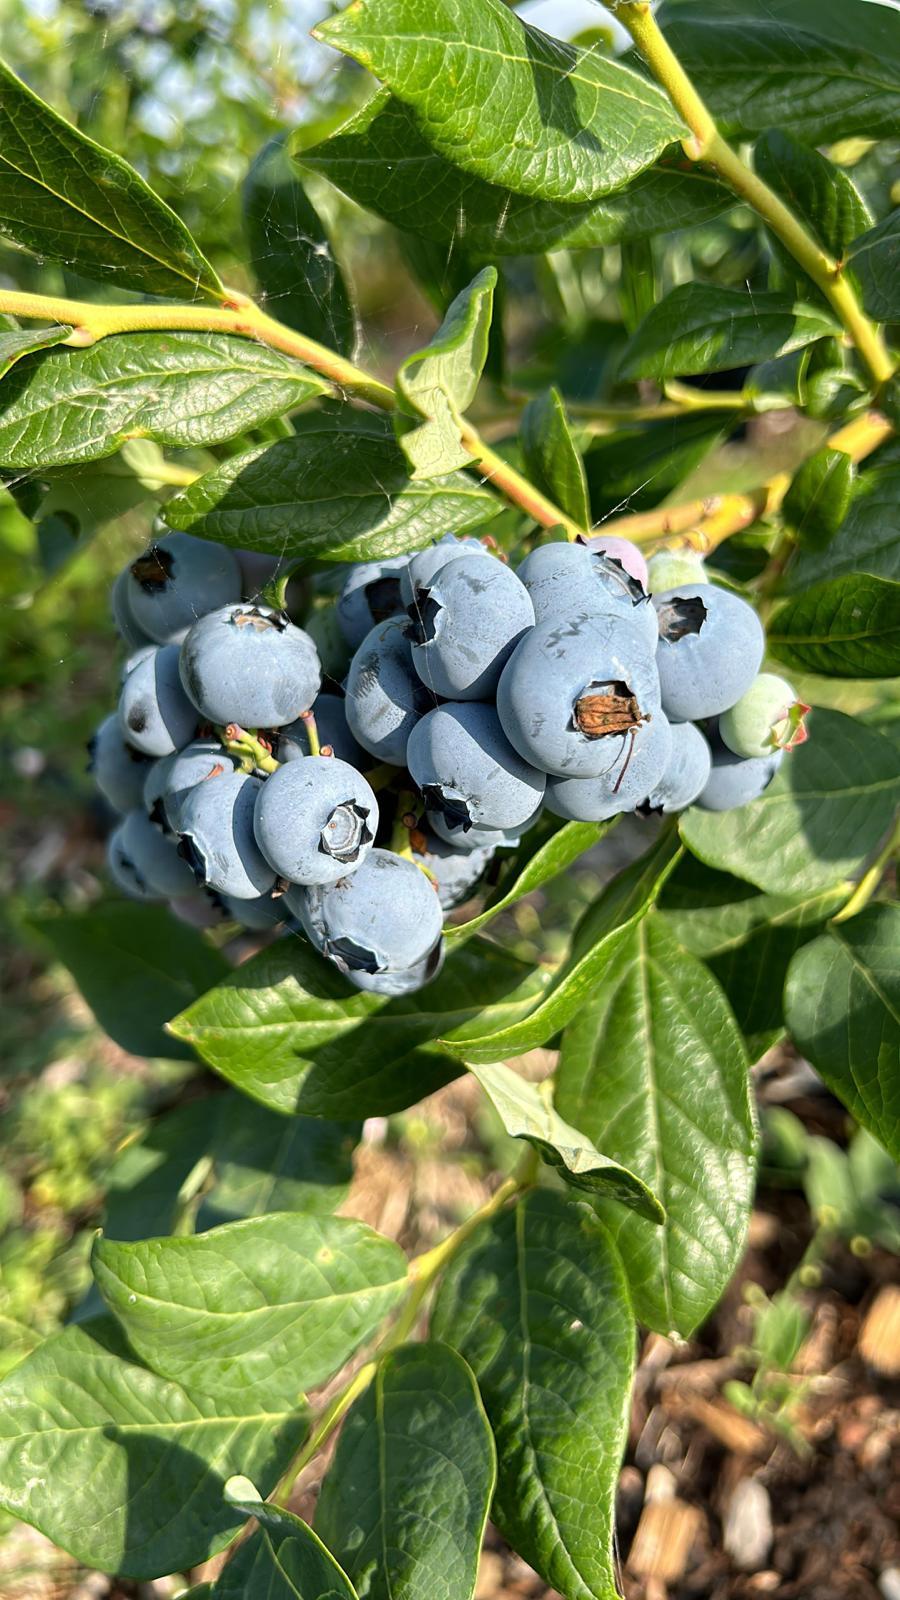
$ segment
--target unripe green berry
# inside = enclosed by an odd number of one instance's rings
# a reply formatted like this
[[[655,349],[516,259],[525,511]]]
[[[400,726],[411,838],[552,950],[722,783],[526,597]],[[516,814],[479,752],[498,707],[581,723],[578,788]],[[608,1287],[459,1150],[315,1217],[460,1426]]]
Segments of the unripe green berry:
[[[681,550],[661,550],[652,555],[648,562],[647,588],[652,593],[659,593],[686,583],[706,583],[710,581],[701,557],[697,552],[685,548]]]
[[[788,750],[805,741],[807,735],[803,719],[809,708],[798,700],[794,690],[785,680],[773,674],[763,672],[758,675],[749,689],[733,707],[720,717],[719,733],[723,741],[734,754],[746,759],[767,756],[778,750]]]

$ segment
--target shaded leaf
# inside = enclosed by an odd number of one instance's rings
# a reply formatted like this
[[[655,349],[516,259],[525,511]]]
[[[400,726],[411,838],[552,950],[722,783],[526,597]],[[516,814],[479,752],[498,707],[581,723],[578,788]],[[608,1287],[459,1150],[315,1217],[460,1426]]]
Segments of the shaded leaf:
[[[499,0],[434,0],[424,17],[419,0],[362,0],[318,26],[314,35],[357,59],[415,110],[429,143],[456,165],[488,181],[543,199],[576,202],[616,190],[652,162],[684,129],[666,96],[654,84],[611,59],[564,44],[525,24]]]
[[[285,557],[350,561],[402,553],[442,536],[449,525],[458,532],[484,523],[501,509],[497,498],[473,479],[457,473],[425,481],[412,479],[388,424],[373,416],[341,413],[297,418],[295,436],[260,449],[250,449],[224,462],[165,504],[163,514],[169,526],[241,548],[250,548]]]
[[[900,215],[899,207],[855,240],[849,252],[849,265],[861,288],[864,306],[869,315],[877,320],[892,322],[900,320]]]
[[[600,1153],[586,1136],[563,1120],[552,1106],[552,1084],[549,1079],[540,1085],[527,1081],[502,1062],[470,1067],[499,1115],[508,1135],[529,1141],[550,1165],[556,1168],[568,1183],[589,1193],[609,1196],[638,1211],[651,1222],[660,1223],[666,1218],[663,1208],[645,1182],[619,1163]]]
[[[900,580],[900,467],[892,463],[870,467],[857,477],[849,510],[839,530],[823,551],[801,551],[788,568],[784,583],[785,592],[795,593],[823,580],[861,572],[877,577]]]
[[[840,712],[815,708],[808,718],[809,740],[785,758],[774,780],[758,799],[729,812],[711,813],[694,806],[682,815],[679,826],[682,838],[690,850],[709,865],[745,879],[770,892],[803,894],[833,887],[852,876],[885,833],[892,816],[900,780],[900,752],[881,733]]]
[[[511,876],[501,884],[499,896],[480,913],[466,922],[446,928],[444,938],[450,948],[457,941],[468,938],[524,896],[531,893],[562,872],[610,831],[617,819],[610,819],[602,824],[570,822],[556,828],[547,836],[542,828],[529,830],[513,860]]]
[[[0,378],[4,377],[21,357],[36,350],[61,343],[71,334],[71,326],[57,325],[45,328],[25,329],[17,328],[9,324],[8,319],[0,317]]]
[[[823,548],[832,540],[844,520],[852,499],[854,472],[852,460],[845,452],[824,446],[803,462],[795,474],[785,497],[782,509],[786,521],[792,527],[801,546],[810,549]]]
[[[531,482],[561,508],[573,521],[586,530],[590,528],[590,511],[584,465],[572,435],[562,397],[556,387],[550,387],[527,404],[520,420],[519,436],[527,474]]]
[[[244,1520],[224,1499],[224,1481],[237,1472],[251,1474],[263,1494],[271,1493],[306,1432],[305,1408],[236,1407],[196,1395],[138,1365],[113,1319],[104,1317],[48,1338],[0,1384],[0,1505],[36,1528],[86,1566],[141,1579],[189,1569],[226,1545]]]
[[[873,679],[900,676],[900,583],[855,573],[818,585],[780,607],[768,624],[768,647],[779,660],[799,671],[840,678]]]
[[[832,316],[822,309],[794,302],[780,294],[732,289],[693,281],[674,288],[649,313],[630,340],[620,363],[621,377],[659,379],[723,371],[780,356],[840,331]]]
[[[377,1328],[407,1290],[407,1261],[397,1245],[353,1219],[283,1213],[231,1223],[196,1236],[119,1243],[100,1235],[93,1244],[92,1267],[99,1291],[124,1328],[133,1349],[155,1372],[220,1401],[286,1407],[331,1376]]]
[[[492,1516],[505,1536],[544,1580],[569,1600],[613,1600],[617,1592],[612,1555],[614,1495],[627,1429],[636,1337],[622,1265],[608,1235],[587,1206],[549,1191],[533,1191],[510,1210],[484,1224],[448,1269],[440,1286],[432,1319],[432,1334],[457,1348],[474,1371],[497,1443],[498,1479]]]
[[[592,518],[597,522],[623,508],[636,511],[656,506],[688,476],[719,440],[730,422],[723,414],[686,414],[653,422],[639,428],[617,431],[594,442],[585,452],[584,463],[589,488]]]
[[[565,1030],[555,1100],[561,1113],[586,1130],[595,1143],[643,1177],[666,1208],[666,1220],[660,1228],[604,1200],[596,1204],[621,1252],[639,1320],[662,1333],[688,1336],[714,1306],[730,1279],[744,1247],[754,1183],[755,1125],[743,1039],[716,980],[696,958],[680,947],[658,914],[651,914],[624,931],[602,986]]]
[[[838,262],[843,261],[849,245],[872,221],[868,207],[848,174],[815,149],[780,128],[770,128],[763,133],[754,146],[753,163],[757,173],[811,229],[817,239]],[[793,272],[800,273],[795,258],[787,256],[782,247],[781,253]]]
[[[397,415],[398,438],[413,478],[428,478],[464,467],[472,461],[472,454],[461,439],[462,417],[474,399],[487,356],[497,271],[494,267],[486,267],[454,298],[429,345],[405,358],[397,373],[397,388],[411,414],[423,420],[411,428],[407,418]]]
[[[403,1346],[380,1359],[371,1384],[350,1410],[317,1503],[315,1524],[354,1582],[360,1600],[469,1600],[475,1589],[481,1544],[496,1476],[496,1457],[493,1439],[474,1377],[463,1359],[447,1346],[433,1341]]]
[[[130,165],[79,132],[27,87],[4,63],[0,61],[0,232],[28,249],[91,277],[128,281],[129,288],[153,294],[176,296],[202,291],[216,299],[224,298],[223,286],[182,222]]]
[[[255,1518],[260,1528],[238,1549],[212,1586],[212,1600],[289,1600],[357,1600],[357,1594],[346,1575],[310,1526],[284,1508],[259,1502],[234,1501],[235,1510]]]
[[[846,922],[831,923],[825,932],[793,958],[784,991],[787,1025],[800,1051],[812,1062],[828,1086],[862,1126],[875,1136],[895,1160],[900,1160],[900,1076],[896,1070],[900,1052],[900,907],[874,903]]]

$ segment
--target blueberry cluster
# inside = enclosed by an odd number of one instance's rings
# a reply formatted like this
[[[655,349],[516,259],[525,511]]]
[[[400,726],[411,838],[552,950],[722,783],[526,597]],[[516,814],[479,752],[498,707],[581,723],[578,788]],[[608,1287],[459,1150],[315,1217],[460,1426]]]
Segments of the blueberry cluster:
[[[289,922],[359,988],[393,996],[417,990],[440,970],[443,914],[470,894],[498,850],[514,847],[545,809],[560,818],[597,822],[624,812],[669,813],[693,804],[723,811],[760,795],[788,749],[803,737],[802,708],[785,680],[760,672],[765,634],[754,610],[734,593],[710,583],[698,557],[660,553],[647,565],[638,548],[619,538],[542,544],[514,571],[487,543],[450,534],[416,553],[351,567],[335,607],[349,657],[344,680],[323,690],[320,657],[311,635],[257,597],[275,564],[178,533],[162,535],[116,579],[111,600],[117,625],[129,649],[117,712],[104,720],[92,744],[94,774],[105,799],[122,816],[108,843],[109,872],[120,888],[137,898],[166,899],[178,916],[203,927],[224,916],[254,930]]]

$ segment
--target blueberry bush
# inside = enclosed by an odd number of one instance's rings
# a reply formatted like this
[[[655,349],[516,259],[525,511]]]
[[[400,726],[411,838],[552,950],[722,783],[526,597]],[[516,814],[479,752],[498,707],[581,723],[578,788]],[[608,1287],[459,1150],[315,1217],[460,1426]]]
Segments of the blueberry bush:
[[[887,888],[899,841],[900,755],[890,680],[900,674],[900,398],[890,332],[900,321],[892,158],[900,108],[900,28],[895,11],[864,0],[617,1],[621,50],[600,30],[569,45],[536,30],[498,0],[355,0],[314,30],[344,60],[304,118],[241,115],[240,141],[262,144],[236,186],[221,184],[208,222],[185,163],[151,186],[136,163],[89,135],[0,63],[0,342],[0,461],[5,491],[52,545],[91,538],[88,486],[146,514],[147,539],[110,582],[121,651],[90,760],[109,821],[108,898],[46,915],[41,930],[110,1037],[134,1054],[179,1059],[228,1083],[156,1120],[151,1164],[127,1149],[91,1254],[93,1287],[71,1322],[8,1366],[0,1391],[0,1504],[88,1565],[138,1580],[189,1570],[225,1550],[214,1600],[471,1600],[487,1515],[564,1600],[614,1597],[613,1514],[639,1327],[687,1339],[721,1299],[745,1246],[759,1143],[750,1064],[787,1033],[875,1149],[900,1156],[900,916]],[[415,1257],[338,1209],[363,1120],[401,1111],[468,1072],[523,1153],[487,1203],[428,1253]],[[503,935],[508,910],[569,870],[628,814],[640,848],[571,924],[562,958],[525,960]],[[361,227],[390,246],[435,312],[435,331],[388,372],[359,308],[342,235]],[[756,421],[790,421],[791,453],[746,460],[722,447]],[[293,1483],[340,1428],[311,1527],[288,1509]],[[510,1062],[551,1043],[559,1064],[538,1086]],[[256,954],[234,966],[222,952],[234,925],[253,932]]]

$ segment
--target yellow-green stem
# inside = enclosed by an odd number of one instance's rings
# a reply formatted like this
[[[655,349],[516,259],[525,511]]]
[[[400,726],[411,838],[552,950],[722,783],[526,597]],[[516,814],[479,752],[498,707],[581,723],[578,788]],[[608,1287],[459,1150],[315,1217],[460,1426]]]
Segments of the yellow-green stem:
[[[857,884],[846,903],[833,918],[833,922],[842,922],[851,918],[860,912],[870,901],[878,890],[887,868],[892,859],[900,854],[900,818],[898,816],[889,835],[874,861]]]

